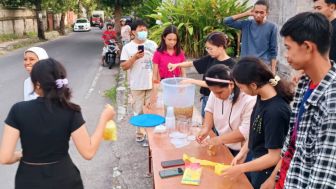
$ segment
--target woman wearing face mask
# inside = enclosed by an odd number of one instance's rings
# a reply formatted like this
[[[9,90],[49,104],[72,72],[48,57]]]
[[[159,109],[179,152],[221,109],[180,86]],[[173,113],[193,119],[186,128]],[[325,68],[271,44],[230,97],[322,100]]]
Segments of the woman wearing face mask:
[[[208,35],[205,45],[208,55],[194,61],[189,61],[177,64],[168,64],[169,71],[173,71],[177,68],[195,67],[199,74],[205,74],[210,67],[217,64],[223,64],[231,68],[232,68],[235,62],[232,58],[228,56],[226,52],[227,42],[227,38],[224,33],[220,32],[213,32]],[[209,96],[210,92],[205,82],[203,76],[203,80],[188,79],[183,82],[188,83],[192,83],[201,86],[200,92],[203,96],[202,97],[202,118],[205,114],[204,109],[206,105],[207,100]]]
[[[226,65],[218,64],[220,65],[215,65],[210,68],[205,75],[205,81],[211,91],[205,110],[206,111],[202,129],[196,139],[200,143],[204,143],[210,145],[216,145],[225,144],[234,156],[238,153],[241,148],[243,142],[247,140],[248,138],[250,126],[250,117],[256,101],[256,98],[241,92],[234,82],[229,69]],[[209,134],[214,126],[220,135],[209,140],[204,140]]]
[[[30,74],[33,67],[35,63],[39,61],[39,60],[43,60],[48,58],[48,54],[47,53],[43,48],[39,47],[31,47],[24,52],[24,66],[26,71]],[[32,100],[37,98],[38,96],[34,91],[33,85],[30,77],[28,77],[24,82],[24,101]]]
[[[157,44],[153,41],[147,39],[148,34],[147,29],[147,25],[144,21],[140,20],[135,20],[131,27],[132,33],[134,34],[135,38],[130,42],[125,45],[122,50],[120,60],[121,64],[121,68],[128,71],[129,80],[129,84],[133,100],[132,108],[135,116],[143,113],[143,107],[147,102],[150,97],[152,88],[152,81],[153,73],[152,66],[152,61],[154,53],[157,48]],[[140,142],[144,140],[144,131],[137,129],[136,134],[136,141]]]

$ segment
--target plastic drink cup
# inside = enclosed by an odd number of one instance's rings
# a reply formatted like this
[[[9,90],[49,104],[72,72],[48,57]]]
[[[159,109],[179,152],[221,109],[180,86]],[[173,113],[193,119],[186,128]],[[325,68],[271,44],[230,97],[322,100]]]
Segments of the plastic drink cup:
[[[116,141],[117,139],[117,128],[115,122],[113,120],[109,120],[111,121],[108,121],[104,130],[103,135],[104,140],[111,141]]]

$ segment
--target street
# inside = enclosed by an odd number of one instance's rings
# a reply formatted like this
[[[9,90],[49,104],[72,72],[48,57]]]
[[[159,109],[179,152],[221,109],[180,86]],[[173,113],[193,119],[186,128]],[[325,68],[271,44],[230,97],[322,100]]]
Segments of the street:
[[[118,72],[118,66],[114,66],[112,70],[99,66],[102,46],[101,33],[103,31],[93,27],[91,32],[87,32],[71,33],[64,37],[51,41],[35,45],[46,49],[49,55],[62,63],[66,67],[70,87],[73,92],[73,101],[81,106],[86,125],[90,133],[94,131],[101,111],[106,103],[111,103],[109,99],[103,96],[105,91],[117,85],[115,77]],[[87,161],[82,158],[77,151],[71,140],[69,153],[75,163],[81,172],[85,188],[92,189],[136,188],[141,189],[151,188],[151,178],[144,178],[147,168],[147,149],[136,143],[134,139],[134,128],[128,125],[126,120],[118,125],[118,141],[114,143],[104,141],[93,160]],[[23,67],[23,53],[26,47],[11,52],[3,56],[0,56],[1,73],[0,78],[0,120],[3,125],[6,117],[11,106],[15,103],[23,100],[23,82],[28,76]],[[9,189],[14,188],[14,181],[17,165],[0,165],[0,188],[5,189]],[[2,128],[1,126],[0,133],[2,136]],[[21,146],[18,144],[18,150]]]

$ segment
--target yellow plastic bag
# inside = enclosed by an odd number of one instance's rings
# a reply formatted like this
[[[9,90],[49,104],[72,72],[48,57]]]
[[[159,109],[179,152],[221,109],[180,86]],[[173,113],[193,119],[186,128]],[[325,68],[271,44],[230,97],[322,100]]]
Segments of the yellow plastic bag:
[[[117,139],[117,128],[115,122],[113,120],[109,120],[111,121],[108,121],[104,130],[103,135],[104,140],[111,141],[116,141]]]

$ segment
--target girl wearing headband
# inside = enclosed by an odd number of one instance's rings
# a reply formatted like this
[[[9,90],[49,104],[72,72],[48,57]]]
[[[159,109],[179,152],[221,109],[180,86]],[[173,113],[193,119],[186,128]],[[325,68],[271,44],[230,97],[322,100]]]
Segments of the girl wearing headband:
[[[258,59],[253,57],[244,57],[234,67],[232,74],[235,81],[240,90],[252,96],[257,96],[257,101],[251,116],[249,140],[242,148],[238,155],[234,159],[232,163],[233,167],[225,170],[223,174],[225,178],[235,179],[239,174],[250,172],[251,182],[254,188],[260,188],[260,185],[269,177],[280,158],[280,153],[288,130],[290,113],[291,113],[289,104],[293,97],[293,93],[280,77],[274,75],[268,67]],[[239,164],[250,150],[252,161],[245,163]]]
[[[223,64],[231,68],[232,68],[235,62],[232,58],[228,56],[226,52],[227,44],[227,38],[224,33],[220,32],[212,32],[207,36],[205,45],[205,49],[209,54],[197,60],[193,61],[189,61],[177,64],[168,64],[168,69],[173,72],[177,68],[185,68],[194,66],[199,74],[205,74],[208,69],[212,66],[218,64]],[[189,79],[183,82],[188,83],[192,83],[201,86],[200,92],[202,95],[202,117],[204,117],[205,113],[204,109],[210,93],[203,76],[203,80]]]
[[[242,146],[242,142],[248,140],[250,124],[250,117],[255,104],[256,98],[248,95],[240,91],[238,87],[235,84],[231,76],[229,67],[219,64],[211,67],[205,74],[205,81],[211,91],[205,110],[205,116],[202,129],[196,139],[200,143],[204,143],[210,145],[216,145],[225,144],[229,149],[233,155],[237,155]],[[212,138],[209,140],[203,140],[208,136],[213,128],[217,131],[219,136]]]
[[[107,122],[116,114],[111,106],[105,108],[100,117],[99,122],[94,133],[90,136],[87,131],[80,107],[70,101],[71,94],[66,77],[66,72],[64,68],[60,63],[53,59],[45,59],[37,62],[34,66],[31,72],[31,79],[38,97],[37,99],[24,102],[20,102],[13,105],[6,119],[0,149],[0,163],[5,164],[12,164],[20,161],[15,180],[15,189],[49,188],[52,186],[56,188],[84,189],[79,171],[73,163],[68,153],[69,149],[69,141],[71,137],[78,151],[85,159],[89,160],[93,158],[103,138],[103,131]],[[16,144],[20,138],[22,148],[22,152],[15,152]]]

